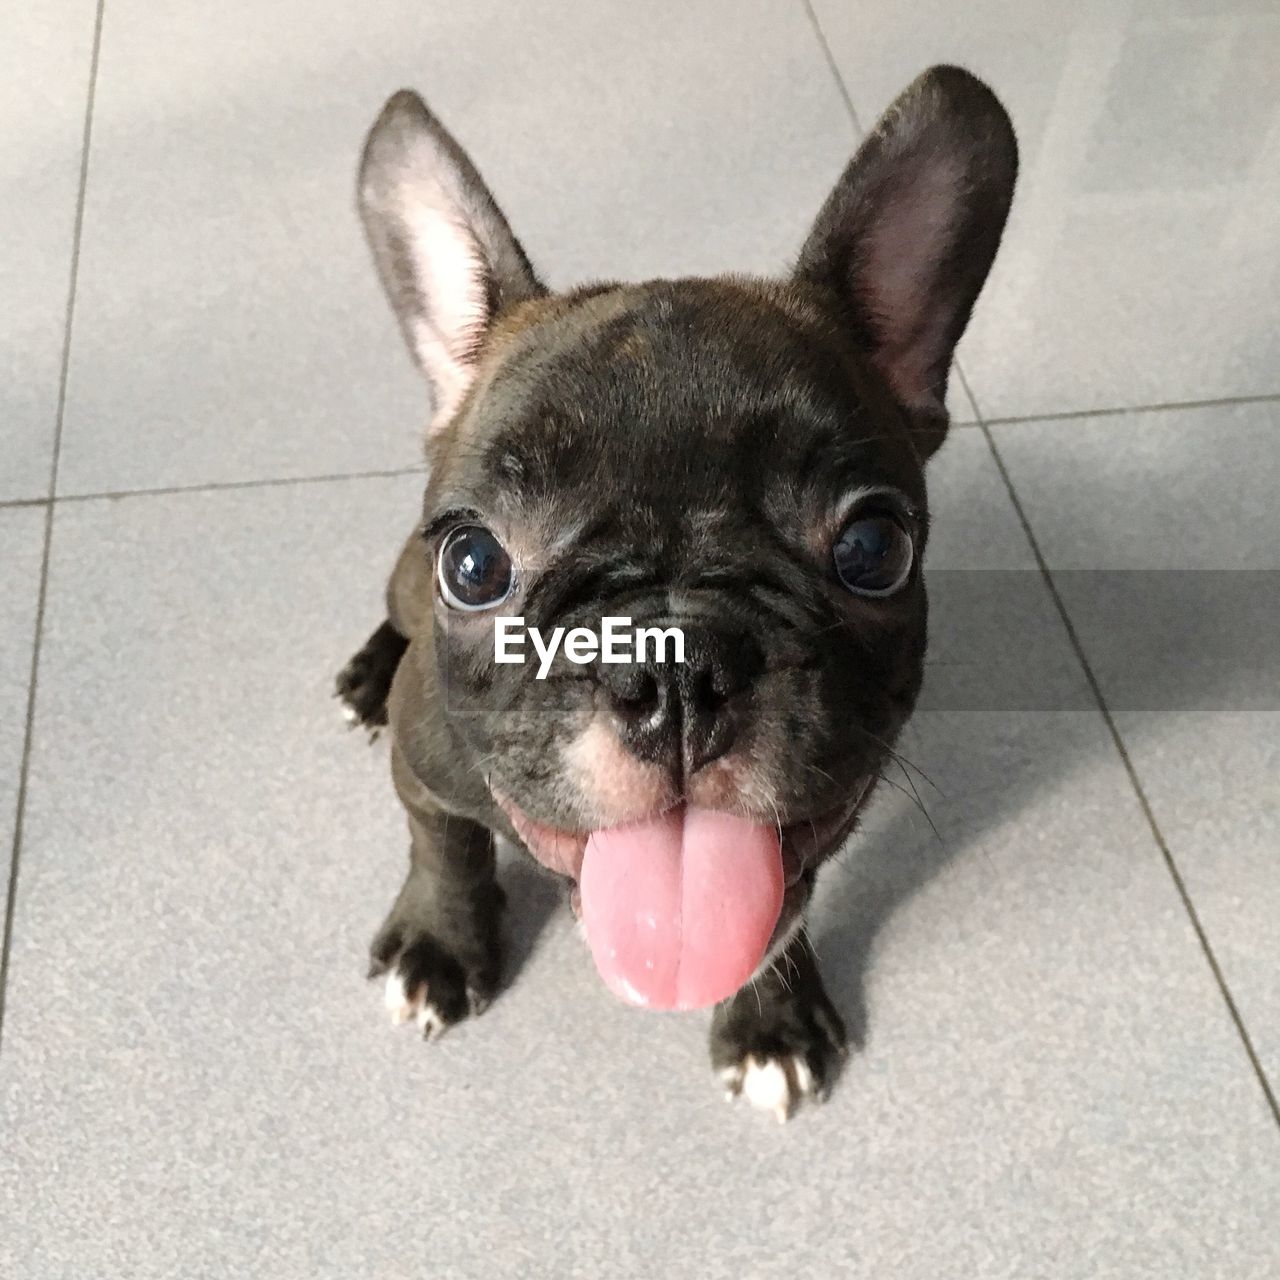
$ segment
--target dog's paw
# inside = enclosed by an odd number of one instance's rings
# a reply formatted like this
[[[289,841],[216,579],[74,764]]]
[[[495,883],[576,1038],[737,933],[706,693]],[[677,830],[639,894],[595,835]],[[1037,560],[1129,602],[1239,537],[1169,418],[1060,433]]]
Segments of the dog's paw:
[[[825,1096],[805,1056],[798,1053],[779,1057],[761,1056],[749,1053],[739,1063],[721,1068],[719,1075],[725,1087],[726,1100],[732,1101],[739,1097],[745,1098],[754,1108],[771,1113],[780,1123],[784,1123],[804,1100],[821,1101]]]
[[[842,1021],[819,984],[807,988],[766,994],[759,1004],[749,989],[717,1012],[712,1029],[712,1062],[729,1100],[743,1098],[753,1107],[771,1114],[783,1123],[804,1103],[822,1102],[826,1098],[847,1054],[847,1034]]]
[[[352,727],[364,726],[375,739],[381,728],[387,724],[387,699],[396,670],[407,646],[407,641],[387,623],[383,623],[362,648],[346,665],[335,679],[335,695],[341,702],[344,717]]]
[[[461,1010],[456,998],[456,989],[446,981],[428,979],[413,987],[407,986],[404,976],[397,970],[387,973],[384,1000],[393,1024],[397,1025],[412,1021],[421,1031],[424,1039],[429,1039],[464,1017],[481,1014],[489,1001],[472,988],[465,987],[465,1008]]]
[[[430,935],[420,934],[405,942],[399,937],[381,937],[373,946],[369,975],[371,979],[385,976],[384,1002],[393,1024],[413,1023],[428,1040],[469,1016],[477,1016],[486,1009],[495,991],[495,966],[484,964],[469,968]]]

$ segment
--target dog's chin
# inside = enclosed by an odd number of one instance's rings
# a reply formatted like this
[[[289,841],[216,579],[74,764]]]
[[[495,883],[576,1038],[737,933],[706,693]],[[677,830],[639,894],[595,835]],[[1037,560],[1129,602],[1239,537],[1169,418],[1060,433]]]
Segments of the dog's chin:
[[[785,887],[789,889],[800,881],[806,871],[816,867],[841,847],[850,834],[874,780],[874,776],[852,784],[849,797],[840,803],[812,817],[786,824],[779,829]],[[508,794],[491,784],[494,799],[507,818],[513,830],[532,856],[545,867],[576,882],[580,879],[582,864],[591,831],[557,826],[533,819]],[[639,822],[656,816],[659,811],[637,812],[628,817],[626,822]],[[745,802],[735,810],[741,815],[748,810]],[[762,822],[773,821],[769,816],[759,815]]]

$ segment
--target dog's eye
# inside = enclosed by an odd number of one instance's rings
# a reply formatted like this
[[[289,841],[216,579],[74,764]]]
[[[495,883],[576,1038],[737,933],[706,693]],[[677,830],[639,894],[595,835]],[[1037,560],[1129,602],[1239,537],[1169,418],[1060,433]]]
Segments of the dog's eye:
[[[439,552],[437,574],[441,595],[450,607],[465,611],[477,611],[493,607],[503,602],[511,592],[514,577],[511,559],[494,534],[483,526],[470,524],[457,527],[445,537]]]
[[[911,537],[897,520],[886,514],[871,514],[857,517],[847,525],[834,546],[833,553],[837,574],[844,585],[856,594],[874,597],[888,596],[901,588],[906,582],[912,567],[914,551]]]

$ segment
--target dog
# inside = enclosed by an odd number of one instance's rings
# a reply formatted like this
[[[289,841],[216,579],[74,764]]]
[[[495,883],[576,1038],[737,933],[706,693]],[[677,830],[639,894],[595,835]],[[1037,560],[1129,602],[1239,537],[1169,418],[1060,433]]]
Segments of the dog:
[[[995,95],[968,71],[940,65],[920,76],[892,105],[837,180],[788,274],[591,284],[556,294],[544,286],[469,157],[414,92],[396,93],[373,125],[361,161],[357,201],[378,272],[431,398],[424,511],[389,580],[386,618],[337,679],[349,719],[373,729],[389,724],[391,772],[411,830],[409,874],[371,948],[371,977],[384,976],[390,1013],[431,1035],[484,1008],[500,986],[504,894],[495,876],[494,837],[505,837],[565,884],[602,978],[624,1001],[659,1008],[712,1007],[711,1062],[727,1090],[785,1119],[802,1100],[823,1098],[846,1052],[846,1030],[824,987],[802,922],[819,867],[849,839],[921,689],[928,618],[922,567],[930,525],[924,468],[947,434],[946,389],[951,360],[1000,243],[1018,170],[1015,132]],[[685,661],[498,663],[493,642],[498,620],[598,631],[606,617],[680,631]]]

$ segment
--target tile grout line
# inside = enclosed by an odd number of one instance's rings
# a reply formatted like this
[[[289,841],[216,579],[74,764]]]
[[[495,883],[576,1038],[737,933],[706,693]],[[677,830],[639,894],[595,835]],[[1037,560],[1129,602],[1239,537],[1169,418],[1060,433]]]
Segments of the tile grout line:
[[[64,494],[38,498],[0,500],[0,510],[144,497],[196,494],[264,488],[300,486],[356,480],[389,478],[426,472],[426,463],[418,463],[391,468],[297,476],[288,476],[241,480],[200,482],[191,484]]]
[[[954,362],[955,371],[970,408],[974,416],[974,421],[969,424],[958,424],[985,427],[985,421],[972,386],[959,358],[957,357]]]
[[[56,491],[63,431],[89,167],[92,126],[103,28],[105,0],[97,0],[92,48],[88,75],[78,187],[68,280],[63,341],[48,492],[45,502],[44,537],[36,609],[24,736],[17,791],[2,940],[0,944],[0,1044],[2,1048],[9,965],[16,910],[17,885],[32,751],[37,691],[37,681],[47,599]]]
[[[865,135],[858,113],[811,0],[800,0],[853,127],[855,137],[860,145]],[[970,427],[980,426],[983,422],[982,415],[967,377],[957,359],[954,366],[971,411],[974,416],[973,421],[952,425]]]
[[[851,121],[857,138],[861,140],[864,134],[856,109],[812,4],[811,0],[801,0],[802,4]]]
[[[1073,410],[1004,417],[996,416],[981,420],[987,426],[1028,424],[1055,421],[1066,421],[1133,414],[1141,414],[1280,402],[1280,393],[1274,393],[1149,403],[1093,409]]]
[[[348,480],[390,478],[424,471],[426,464],[418,463],[395,467],[355,471],[223,481],[212,481],[162,486],[63,494],[43,497],[0,499],[0,510],[29,508],[57,504],[145,497],[338,482]],[[961,360],[957,359],[953,367],[975,417],[950,424],[955,428],[975,429],[984,427],[1037,424],[1095,418],[1280,402],[1280,393],[1148,403],[1083,410],[1052,410],[1024,416],[984,417]]]
[[[1109,708],[1067,608],[1054,579],[988,424],[980,420],[979,425],[1052,600],[1128,778],[1137,800],[1204,955],[1274,1120],[1280,1127],[1280,1103],[1263,1066],[1171,849],[1161,829],[1116,722]]]
[[[100,491],[59,495],[50,500],[57,505],[108,500],[116,500],[143,497],[196,494],[254,489],[300,486],[356,480],[389,478],[425,472],[425,464],[414,464],[401,467],[350,472],[227,481],[215,481],[185,485],[160,486],[148,488]]]

